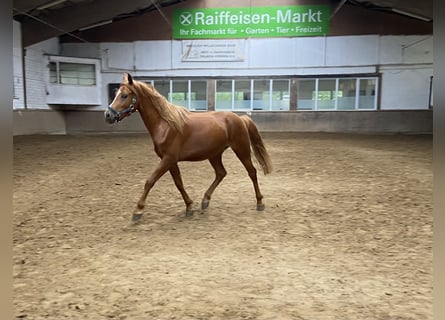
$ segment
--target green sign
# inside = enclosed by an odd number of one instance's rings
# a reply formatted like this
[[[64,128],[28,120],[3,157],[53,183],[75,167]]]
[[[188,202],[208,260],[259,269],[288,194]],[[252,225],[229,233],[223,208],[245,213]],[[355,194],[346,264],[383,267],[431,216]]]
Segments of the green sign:
[[[181,9],[175,9],[173,16],[173,37],[176,39],[202,39],[266,37],[283,37],[316,36],[324,35],[328,34],[329,28],[329,5],[308,6],[279,6],[257,7],[223,8]]]

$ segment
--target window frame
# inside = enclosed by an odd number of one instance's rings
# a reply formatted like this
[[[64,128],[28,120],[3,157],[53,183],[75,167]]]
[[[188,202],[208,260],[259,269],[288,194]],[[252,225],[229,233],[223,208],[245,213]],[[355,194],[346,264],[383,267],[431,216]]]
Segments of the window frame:
[[[94,59],[89,59],[69,57],[55,56],[48,56],[48,82],[50,85],[73,86],[89,87],[93,86],[97,86],[99,81],[99,74],[100,66],[98,60]],[[93,83],[89,84],[83,84],[79,83],[81,79],[77,73],[77,78],[72,78],[77,80],[77,83],[62,83],[62,78],[60,64],[69,64],[78,65],[93,66],[93,71],[90,73],[95,76],[91,79]],[[53,70],[51,70],[51,65],[55,63],[55,81],[51,80]],[[79,69],[75,71],[79,74]]]
[[[326,111],[376,111],[380,109],[380,98],[381,75],[373,73],[374,74],[358,74],[350,75],[338,74],[334,75],[300,76],[290,75],[266,77],[262,76],[254,77],[174,77],[165,79],[160,77],[138,77],[138,80],[148,83],[156,87],[156,81],[163,81],[166,89],[168,88],[167,100],[173,103],[172,98],[174,85],[174,81],[187,81],[186,103],[186,108],[191,111],[212,111],[253,112],[262,112],[315,111],[319,112]],[[354,106],[350,108],[341,108],[339,101],[345,95],[340,95],[340,80],[350,80],[354,81]],[[333,89],[330,94],[332,98],[334,106],[329,108],[321,108],[319,103],[321,100],[319,96],[320,90],[320,80],[331,80],[335,81]],[[192,104],[192,93],[191,88],[194,81],[205,82],[205,95],[206,99],[205,108],[191,108]],[[261,109],[255,107],[255,81],[268,81],[268,107]],[[373,96],[373,103],[372,107],[366,108],[360,107],[360,85],[362,80],[374,80],[374,88],[370,89],[373,94],[368,97]],[[307,101],[312,101],[307,108],[302,108],[300,98],[301,94],[300,89],[300,85],[302,81],[314,81],[314,88],[310,95],[305,94]],[[230,100],[218,100],[218,81],[224,81],[229,86],[226,91],[219,91],[219,93],[226,92],[230,96]],[[274,81],[287,81],[288,84],[287,91],[274,91]],[[239,104],[241,108],[236,107],[236,103],[240,101],[237,97],[237,92],[242,92],[249,97],[249,102],[245,104]],[[237,81],[250,81],[250,92],[245,91],[246,84],[242,85],[240,90],[236,91],[236,85]],[[281,109],[274,108],[274,101],[284,101],[283,96],[288,96],[284,105]],[[274,93],[281,92],[281,100],[274,100]],[[226,106],[218,106],[218,102],[225,101]],[[314,93],[316,98],[309,100]],[[280,84],[278,88],[282,88],[283,84]],[[247,105],[251,106],[248,108],[243,108]]]
[[[273,82],[278,80],[279,81],[288,81],[288,94],[290,97],[291,85],[291,77],[281,77],[277,78],[269,77],[254,77],[248,78],[242,77],[244,78],[222,78],[216,79],[215,89],[214,93],[215,97],[215,110],[218,111],[217,105],[218,87],[218,81],[231,81],[231,90],[232,94],[231,99],[231,109],[218,109],[221,110],[228,110],[236,112],[257,111],[275,111],[273,112],[287,111],[291,110],[290,99],[289,101],[287,109],[277,110],[273,110],[273,96],[274,90]],[[236,108],[236,101],[240,101],[236,99],[236,81],[250,81],[249,104],[249,108]],[[268,107],[263,109],[256,107],[255,101],[263,101],[261,100],[255,99],[255,81],[265,81],[269,82],[266,85],[268,90],[263,92],[268,92]]]
[[[297,91],[297,111],[366,111],[374,111],[379,110],[379,98],[380,76],[376,75],[345,76],[338,75],[334,77],[306,77],[297,79],[299,83],[302,81],[315,81],[315,87],[312,93],[314,103],[312,109],[306,108],[299,108],[298,98],[301,94],[300,89],[300,83],[298,84]],[[350,109],[339,109],[339,86],[340,80],[355,80],[355,86],[354,107]],[[335,81],[335,90],[332,94],[334,98],[334,107],[327,109],[320,109],[319,98],[319,84],[320,80],[332,80],[333,78]],[[361,80],[374,80],[375,82],[373,95],[374,99],[373,108],[360,108],[360,84]]]
[[[141,81],[149,84],[159,91],[156,87],[156,81],[168,81],[169,85],[169,89],[167,95],[168,96],[164,96],[169,102],[173,103],[174,85],[173,81],[178,81],[187,82],[187,91],[185,92],[185,96],[186,106],[182,106],[191,111],[208,111],[208,107],[209,99],[207,89],[208,91],[208,79],[204,78],[186,78],[178,77],[176,78],[172,78],[167,80],[162,78],[142,79],[138,79]],[[199,108],[192,108],[192,101],[196,100],[192,100],[192,82],[205,82],[206,86],[205,87],[205,91],[206,105],[205,109]]]
[[[50,55],[44,54],[44,61],[47,66],[43,71],[46,88],[46,103],[49,105],[71,106],[69,107],[80,106],[97,106],[102,105],[104,101],[102,95],[101,60],[94,58],[84,58],[64,56]],[[83,78],[77,76],[76,84],[72,83],[62,83],[59,80],[59,74],[55,74],[57,77],[56,82],[51,82],[50,64],[55,63],[57,72],[57,65],[60,63],[72,63],[84,65],[94,65],[94,71],[90,70],[90,78],[95,77],[88,83],[79,83],[79,79]]]

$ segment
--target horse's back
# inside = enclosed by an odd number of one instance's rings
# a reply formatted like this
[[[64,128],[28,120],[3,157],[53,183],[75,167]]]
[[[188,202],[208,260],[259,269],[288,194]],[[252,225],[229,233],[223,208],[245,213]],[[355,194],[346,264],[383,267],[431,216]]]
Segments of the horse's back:
[[[241,116],[233,112],[229,111],[214,111],[206,113],[208,114],[209,123],[214,122],[218,126],[220,130],[224,131],[225,136],[227,140],[227,145],[231,146],[235,143],[243,142],[248,144],[249,135],[246,123]]]
[[[234,141],[244,140],[248,141],[248,133],[242,119],[236,113],[225,111],[214,111],[203,113],[193,113],[189,114],[186,124],[182,152],[181,160],[203,160],[223,152],[227,147],[231,147]]]
[[[211,112],[199,113],[192,113],[189,117],[191,121],[189,121],[189,125],[193,127],[194,131],[197,127],[214,132],[215,131],[222,130],[229,134],[230,130],[234,130],[239,129],[243,127],[243,122],[241,118],[236,114],[232,112],[228,111],[209,111]]]

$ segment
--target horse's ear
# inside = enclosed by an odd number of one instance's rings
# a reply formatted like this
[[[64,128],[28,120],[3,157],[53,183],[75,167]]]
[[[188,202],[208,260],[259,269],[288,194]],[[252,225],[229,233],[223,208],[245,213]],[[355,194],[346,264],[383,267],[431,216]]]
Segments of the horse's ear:
[[[128,80],[127,81],[129,85],[133,85],[133,80],[132,76],[128,73],[125,73],[124,76],[124,80]]]

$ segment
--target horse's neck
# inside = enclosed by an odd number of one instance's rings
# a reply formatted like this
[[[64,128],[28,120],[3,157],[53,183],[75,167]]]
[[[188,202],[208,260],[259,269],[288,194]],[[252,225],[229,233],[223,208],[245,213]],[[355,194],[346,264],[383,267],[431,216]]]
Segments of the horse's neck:
[[[162,127],[165,127],[165,121],[161,118],[150,97],[144,97],[139,108],[139,112],[144,124],[152,137],[156,135]]]

